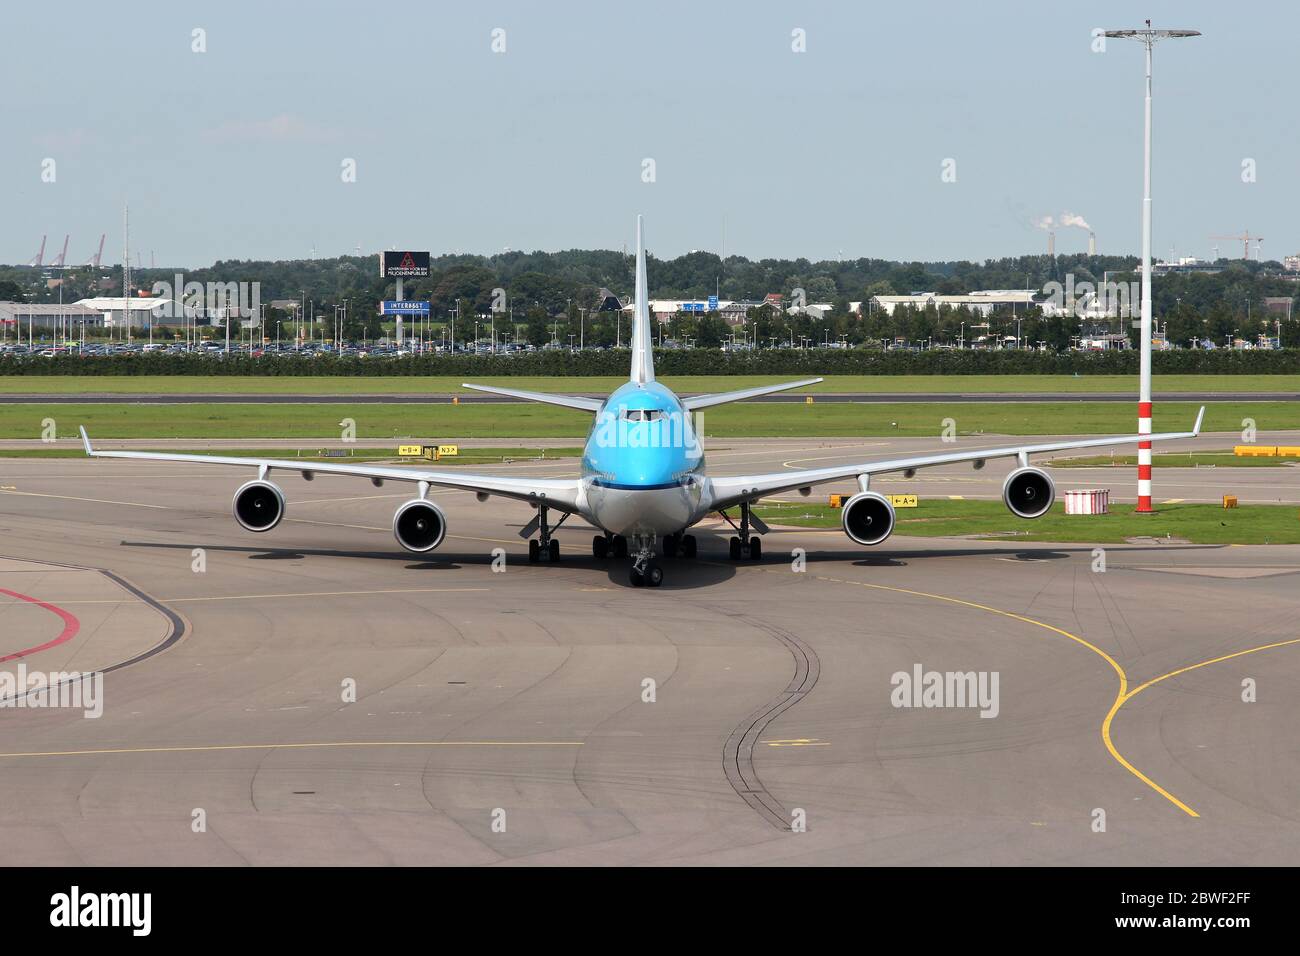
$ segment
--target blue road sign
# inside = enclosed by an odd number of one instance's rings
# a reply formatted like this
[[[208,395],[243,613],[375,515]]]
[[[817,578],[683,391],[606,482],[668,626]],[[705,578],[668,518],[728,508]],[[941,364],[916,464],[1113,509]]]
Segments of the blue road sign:
[[[708,310],[711,311],[718,309],[719,300],[717,295],[712,295],[708,297]]]
[[[414,300],[384,300],[381,305],[381,314],[392,315],[403,315],[426,316],[430,314],[430,302]]]

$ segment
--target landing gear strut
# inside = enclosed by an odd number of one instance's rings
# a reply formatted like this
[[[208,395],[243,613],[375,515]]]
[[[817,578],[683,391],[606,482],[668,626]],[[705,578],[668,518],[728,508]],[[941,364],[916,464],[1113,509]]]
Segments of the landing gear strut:
[[[769,529],[757,516],[752,515],[749,502],[741,502],[740,507],[740,523],[738,527],[724,512],[720,513],[738,531],[738,535],[730,537],[729,551],[731,560],[740,560],[745,557],[756,561],[761,560],[762,549],[761,540],[757,535],[751,535],[750,530],[751,524],[761,532],[765,533]]]
[[[529,538],[528,559],[530,563],[538,563],[544,555],[550,562],[555,563],[560,560],[560,542],[551,536],[564,522],[568,516],[567,512],[552,528],[548,521],[548,507],[538,506],[536,515],[520,532],[521,536]],[[534,531],[538,532],[538,538],[530,538]]]
[[[659,587],[663,579],[663,569],[654,561],[655,553],[655,535],[635,535],[633,545],[635,549],[629,582],[635,587]]]

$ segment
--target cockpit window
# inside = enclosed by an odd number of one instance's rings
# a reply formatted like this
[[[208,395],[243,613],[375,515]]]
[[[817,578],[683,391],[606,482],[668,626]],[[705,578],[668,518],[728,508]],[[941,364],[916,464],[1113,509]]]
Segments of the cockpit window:
[[[628,421],[657,421],[662,419],[664,414],[662,410],[654,409],[638,409],[624,408],[622,411],[622,417]]]

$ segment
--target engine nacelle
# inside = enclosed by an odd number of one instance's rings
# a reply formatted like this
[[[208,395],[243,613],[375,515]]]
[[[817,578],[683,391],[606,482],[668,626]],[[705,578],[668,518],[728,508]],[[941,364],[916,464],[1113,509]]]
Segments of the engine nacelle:
[[[1012,513],[1023,518],[1037,518],[1048,512],[1054,503],[1055,493],[1054,484],[1048,474],[1038,468],[1030,467],[1021,467],[1010,473],[1004,483],[1002,496],[1005,504]]]
[[[399,544],[409,551],[420,553],[432,551],[442,543],[446,533],[446,521],[443,512],[431,502],[425,499],[414,499],[400,506],[394,515],[393,524],[394,535]]]
[[[842,505],[842,524],[844,532],[856,543],[869,546],[879,544],[889,537],[894,528],[896,516],[892,503],[881,494],[867,491],[856,494]]]
[[[285,498],[280,488],[273,483],[263,480],[253,480],[242,485],[235,494],[233,501],[233,513],[236,520],[244,529],[254,532],[267,532],[276,527],[282,520],[285,512]]]

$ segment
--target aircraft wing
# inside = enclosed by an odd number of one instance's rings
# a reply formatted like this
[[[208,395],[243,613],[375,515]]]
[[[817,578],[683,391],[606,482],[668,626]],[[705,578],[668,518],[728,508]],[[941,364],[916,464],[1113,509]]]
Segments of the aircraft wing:
[[[467,383],[462,383],[462,387],[478,391],[531,401],[593,412],[598,412],[604,403],[602,400],[584,397],[545,393]]]
[[[971,450],[805,470],[795,470],[759,475],[710,478],[712,509],[718,510],[765,495],[775,494],[833,481],[896,472],[910,473],[922,468],[970,461],[979,467],[989,459],[1017,457],[1026,465],[1029,455],[1117,444],[1192,438],[1199,434],[1204,414],[1202,406],[1192,431],[1179,433],[1141,434]]]
[[[149,452],[95,450],[83,426],[80,430],[86,454],[91,457],[234,466],[256,469],[261,479],[272,471],[296,472],[309,480],[320,474],[367,478],[378,487],[386,481],[411,482],[515,499],[568,512],[578,512],[580,480],[469,474],[446,471],[434,471],[386,466],[340,464],[298,460]]]
[[[761,396],[791,389],[808,386],[822,382],[822,378],[818,377],[775,385],[757,387],[722,393],[700,395],[682,399],[683,406],[689,411],[700,409]]]

